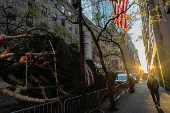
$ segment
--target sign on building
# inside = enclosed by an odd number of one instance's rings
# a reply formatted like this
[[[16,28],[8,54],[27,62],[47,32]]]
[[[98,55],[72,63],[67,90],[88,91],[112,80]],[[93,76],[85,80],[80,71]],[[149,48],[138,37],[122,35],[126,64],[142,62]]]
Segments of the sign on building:
[[[84,31],[83,34],[84,40],[84,44],[85,58],[88,59],[92,59],[92,54],[91,41],[91,35],[89,31]]]

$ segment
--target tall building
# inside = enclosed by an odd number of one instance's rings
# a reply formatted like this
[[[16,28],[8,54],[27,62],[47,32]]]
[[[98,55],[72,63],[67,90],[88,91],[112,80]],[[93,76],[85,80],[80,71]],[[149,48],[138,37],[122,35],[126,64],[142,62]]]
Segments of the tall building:
[[[76,10],[67,2],[66,1],[52,0],[46,0],[42,2],[42,0],[26,0],[22,1],[12,0],[3,0],[6,2],[0,1],[1,7],[5,9],[4,10],[0,10],[0,22],[2,23],[6,23],[8,22],[10,24],[1,24],[0,29],[1,27],[0,33],[2,34],[11,35],[25,33],[30,30],[33,29],[38,28],[36,27],[47,29],[51,32],[52,32],[58,27],[65,29],[68,35],[64,37],[67,43],[78,42],[79,40],[79,29],[77,24],[73,24],[67,19],[66,19],[64,15],[69,16],[71,21],[77,20],[78,16],[75,13]]]
[[[131,40],[128,39],[130,38],[127,34],[125,41],[127,44],[128,45],[122,46],[122,50],[123,50],[127,66],[129,73],[135,73],[139,74],[140,65],[139,56],[138,58],[138,53],[134,45]]]
[[[143,17],[142,16],[143,28],[142,34],[143,32],[143,37],[145,49],[146,58],[148,67],[147,68],[149,73],[151,74],[155,74],[157,77],[161,86],[163,86],[166,90],[170,90],[170,46],[170,31],[169,33],[170,25],[170,15],[169,17],[170,11],[170,2],[169,2],[166,0],[156,0],[147,2],[147,0],[142,0],[141,2],[142,6],[147,12],[147,16]]]
[[[92,6],[93,8],[92,4],[92,0],[83,0],[81,1],[82,7],[82,12],[91,22],[92,20]]]
[[[109,19],[113,17],[114,9],[113,10],[113,5],[111,1],[106,1],[102,0],[104,1],[98,0],[82,0],[87,2],[84,3],[89,3],[89,4],[85,6],[86,5],[84,5],[86,8],[84,10],[86,13],[83,14],[87,17],[89,17],[87,18],[94,22],[94,19],[96,19],[96,14],[99,13],[102,15],[100,16],[105,15],[105,18],[102,19],[102,22],[105,22],[102,24],[105,24]],[[87,6],[88,6],[90,7],[87,8]],[[97,24],[96,22],[95,24]]]

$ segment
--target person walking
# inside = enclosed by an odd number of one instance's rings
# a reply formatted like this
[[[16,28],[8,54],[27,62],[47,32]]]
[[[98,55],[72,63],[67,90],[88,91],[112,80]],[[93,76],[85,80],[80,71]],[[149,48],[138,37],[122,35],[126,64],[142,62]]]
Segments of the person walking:
[[[151,95],[155,104],[155,106],[160,106],[160,99],[159,90],[159,86],[158,82],[156,78],[156,76],[152,75],[151,74],[147,82],[147,85],[151,93]],[[156,99],[155,97],[156,95]]]

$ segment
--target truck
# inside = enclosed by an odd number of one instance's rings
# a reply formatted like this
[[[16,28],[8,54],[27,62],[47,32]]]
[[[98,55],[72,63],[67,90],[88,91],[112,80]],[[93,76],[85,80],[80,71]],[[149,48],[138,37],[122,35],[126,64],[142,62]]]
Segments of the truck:
[[[117,83],[122,83],[127,81],[127,74],[118,74],[116,80]]]

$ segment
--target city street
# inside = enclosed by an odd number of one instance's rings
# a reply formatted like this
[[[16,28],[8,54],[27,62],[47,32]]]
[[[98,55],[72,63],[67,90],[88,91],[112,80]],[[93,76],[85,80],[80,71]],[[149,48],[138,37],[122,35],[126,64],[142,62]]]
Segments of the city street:
[[[99,110],[104,113],[170,113],[170,22],[170,0],[0,0],[0,113],[18,113],[22,112],[37,113],[84,113],[91,112],[99,113]],[[160,106],[155,106],[156,101],[152,99],[153,93],[156,93],[158,98],[158,84],[163,87],[159,87],[160,97]],[[112,109],[118,111],[110,111],[110,104]],[[149,81],[147,88],[147,77]],[[149,88],[152,92],[152,97],[151,94]]]
[[[135,89],[136,87],[136,92],[134,93],[127,93],[118,100],[116,104],[119,109],[118,111],[109,111],[109,103],[101,108],[106,113],[139,113],[170,113],[170,91],[165,91],[165,89],[161,87],[159,87],[160,97],[160,102],[161,106],[159,107],[157,107],[155,106],[151,96],[150,93],[149,89],[147,87],[147,81],[143,81],[145,82],[140,82],[136,84]]]

